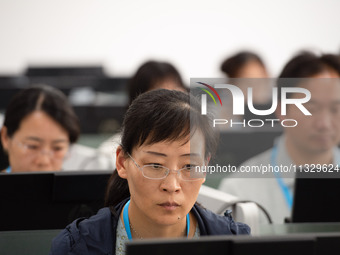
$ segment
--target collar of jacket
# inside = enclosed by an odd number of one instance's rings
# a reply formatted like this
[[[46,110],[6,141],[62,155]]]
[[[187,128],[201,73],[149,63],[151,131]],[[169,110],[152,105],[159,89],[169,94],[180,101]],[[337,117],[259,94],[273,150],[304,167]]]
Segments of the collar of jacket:
[[[191,211],[197,220],[200,231],[200,236],[213,235],[227,235],[246,234],[250,234],[250,228],[246,224],[235,222],[232,218],[231,213],[227,213],[222,216],[214,213],[202,207],[195,203]],[[113,229],[116,230],[117,225],[119,216],[124,206],[129,199],[128,198],[119,203],[115,208],[115,210],[111,210],[112,215],[113,219],[112,221],[113,225]],[[114,231],[114,245],[116,238],[116,231]]]
[[[115,254],[116,240],[116,231],[120,214],[129,197],[118,204],[113,210],[108,208],[107,207],[99,210],[97,214],[87,219],[82,218],[75,221],[68,226],[65,230],[68,234],[72,252],[70,254],[90,254],[94,252],[102,254]],[[230,214],[225,214],[224,216],[218,215],[196,204],[195,204],[191,211],[193,213],[197,220],[201,236],[210,235],[222,235],[245,234],[250,234],[250,229],[246,224],[234,222]]]

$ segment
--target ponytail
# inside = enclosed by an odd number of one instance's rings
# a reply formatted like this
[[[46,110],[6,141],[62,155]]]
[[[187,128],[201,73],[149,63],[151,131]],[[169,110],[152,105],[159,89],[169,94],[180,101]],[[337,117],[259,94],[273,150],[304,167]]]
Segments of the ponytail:
[[[130,195],[130,194],[127,180],[120,177],[117,170],[115,170],[111,176],[108,182],[106,190],[105,199],[105,207],[110,207],[111,211],[115,211],[114,209],[116,205],[125,199],[131,196]]]

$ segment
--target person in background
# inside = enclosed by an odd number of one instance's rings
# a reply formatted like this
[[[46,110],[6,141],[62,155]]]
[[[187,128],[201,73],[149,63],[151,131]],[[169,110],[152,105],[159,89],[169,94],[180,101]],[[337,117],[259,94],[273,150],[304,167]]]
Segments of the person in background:
[[[186,92],[187,90],[177,69],[171,64],[167,62],[162,62],[151,60],[146,62],[141,65],[133,76],[129,81],[127,87],[129,99],[129,106],[135,98],[139,95],[145,92],[156,89],[161,89],[176,90]],[[112,165],[115,165],[115,152],[120,142],[121,137],[119,132],[113,136],[99,145],[98,150],[100,154],[106,155],[111,158]]]
[[[256,104],[266,104],[271,98],[271,88],[270,83],[261,80],[254,85],[249,82],[254,83],[258,79],[270,78],[266,67],[262,59],[255,53],[248,51],[241,51],[224,60],[220,68],[223,73],[230,79],[235,82],[238,87],[242,90],[244,95],[247,95],[247,89],[251,84],[253,87],[253,102]],[[253,80],[246,80],[251,78]]]
[[[233,115],[232,110],[232,101],[230,94],[222,91],[221,93],[224,103],[229,106],[221,109],[216,114],[217,117],[223,119],[231,119],[236,122],[252,119],[254,118],[254,114],[249,110],[247,102],[248,100],[248,89],[252,87],[252,103],[255,109],[263,110],[265,109],[269,109],[271,105],[273,83],[269,76],[266,66],[260,56],[253,52],[247,51],[241,51],[228,58],[221,64],[220,69],[227,77],[227,83],[237,86],[242,92],[244,96],[245,107],[245,111],[244,115]],[[229,129],[227,125],[220,127],[223,129]],[[263,119],[262,116],[256,116],[257,119]],[[274,117],[273,116],[265,116],[269,118]]]
[[[222,63],[221,67],[221,71],[225,73],[229,78],[268,78],[268,72],[262,59],[255,53],[248,51],[242,51],[235,54],[228,58]]]
[[[280,92],[278,98],[278,107],[276,113],[278,119],[295,119],[299,124],[294,127],[285,127],[283,135],[276,140],[274,146],[268,150],[244,162],[240,167],[251,166],[286,166],[318,164],[327,164],[340,165],[340,151],[337,146],[340,141],[340,86],[339,82],[340,72],[340,57],[329,53],[319,56],[310,52],[302,52],[291,59],[284,67],[279,77],[278,84],[278,92],[281,88],[294,86],[304,88],[310,91],[312,99],[303,105],[313,116],[306,116],[293,105],[287,105],[287,115],[281,115],[280,98]],[[254,201],[265,207],[272,217],[274,223],[283,223],[285,218],[290,216],[293,200],[294,176],[290,178],[283,178],[278,174],[273,173],[264,178],[247,178],[238,174],[233,174],[221,181],[219,189],[242,199]],[[289,93],[290,98],[301,98],[301,93]],[[311,78],[309,79],[282,79],[284,78]]]
[[[128,84],[129,106],[135,98],[139,95],[145,92],[155,89],[160,89],[177,90],[185,92],[187,90],[177,69],[171,64],[167,62],[163,62],[150,60],[142,64],[138,69],[134,75],[130,80]]]
[[[201,115],[199,103],[190,98],[189,94],[177,91],[161,89],[147,92],[140,95],[132,102],[126,114],[123,124],[121,144],[117,150],[116,164],[117,168],[108,182],[106,200],[106,207],[100,210],[97,214],[88,219],[78,219],[65,228],[52,242],[50,255],[73,254],[125,254],[125,243],[129,240],[153,238],[172,238],[185,237],[189,238],[210,235],[226,235],[249,234],[250,230],[247,225],[235,222],[227,212],[224,216],[217,215],[195,203],[201,186],[205,180],[205,174],[200,168],[206,166],[216,150],[218,139],[206,115]]]
[[[6,110],[4,121],[1,131],[1,141],[4,152],[8,155],[9,166],[1,171],[8,173],[13,172],[57,171],[61,170],[63,162],[68,153],[70,145],[76,142],[80,132],[78,119],[64,94],[60,91],[51,87],[42,85],[40,86],[34,86],[19,92],[13,97]]]

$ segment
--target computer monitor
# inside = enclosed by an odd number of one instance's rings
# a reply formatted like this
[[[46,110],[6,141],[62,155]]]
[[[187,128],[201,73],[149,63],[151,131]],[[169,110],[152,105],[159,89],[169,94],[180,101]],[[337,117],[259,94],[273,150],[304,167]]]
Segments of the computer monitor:
[[[0,174],[0,231],[15,230],[61,229],[71,222],[75,219],[81,217],[88,217],[96,213],[104,204],[105,188],[112,171],[79,171],[75,172],[21,173]]]
[[[122,92],[126,93],[127,87],[130,77],[124,77],[117,76],[113,77],[107,77],[101,78],[100,82],[96,88],[96,91],[107,92]]]
[[[80,121],[80,125],[81,129],[84,134],[112,133],[117,132],[121,126],[126,110],[126,105],[103,105],[99,106],[91,105],[82,105],[80,106],[73,106],[73,108]]]
[[[340,197],[340,178],[309,178],[305,175],[295,179],[294,200],[293,204],[291,222],[340,222],[340,214],[338,209],[338,205]]]
[[[249,130],[236,130],[224,131],[220,133],[219,145],[217,150],[216,155],[212,163],[214,164],[225,165],[238,166],[245,161],[250,158],[270,148],[274,145],[275,138],[282,134],[282,130],[275,128],[262,128],[256,132],[254,129]]]
[[[4,112],[13,96],[21,90],[25,88],[29,87],[29,80],[27,77],[23,76],[1,76],[0,74],[0,112],[2,111]]]
[[[302,235],[292,236],[285,235],[283,236],[273,236],[255,237],[241,238],[237,238],[233,241],[232,250],[232,255],[245,255],[250,254],[273,255],[271,254],[280,255],[294,254],[305,255],[309,255],[314,254],[315,249],[316,245],[316,241],[314,236],[306,236]]]
[[[340,249],[340,232],[336,232],[338,233],[320,233],[316,234],[316,250],[315,255],[321,255],[325,254],[330,255],[336,255],[339,253]]]
[[[257,237],[246,236],[209,236],[205,237],[201,237],[198,239],[159,239],[147,240],[128,242],[126,245],[126,254],[129,255],[145,254],[152,255],[160,254],[165,255],[186,255],[190,254],[201,255],[211,254],[218,255],[246,255],[253,254],[270,255],[274,254],[279,255],[293,254],[306,255],[314,254],[315,246],[315,237],[311,236],[293,236],[295,237],[285,236]]]
[[[214,238],[210,237],[205,237],[198,239],[159,239],[135,241],[130,242],[126,243],[126,255],[135,255],[139,254],[158,255],[160,254],[165,255],[174,255],[172,254],[181,255],[186,255],[190,254],[201,255],[211,254],[218,255],[223,253],[217,253],[220,251],[224,251],[223,255],[224,254],[229,254],[231,250],[231,240],[224,238],[218,237]]]
[[[25,70],[25,75],[29,77],[46,76],[94,76],[101,77],[105,76],[104,71],[102,66],[30,66]]]

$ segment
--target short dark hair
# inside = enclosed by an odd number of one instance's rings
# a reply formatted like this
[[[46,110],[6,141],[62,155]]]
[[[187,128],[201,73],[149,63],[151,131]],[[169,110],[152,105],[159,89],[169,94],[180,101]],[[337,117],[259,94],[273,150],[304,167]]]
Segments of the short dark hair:
[[[129,80],[128,84],[129,104],[139,95],[153,88],[157,83],[162,82],[167,80],[171,80],[178,84],[178,86],[184,90],[187,90],[183,83],[182,79],[179,73],[175,67],[171,64],[167,62],[161,62],[152,60],[146,62],[140,66],[132,78]]]
[[[260,57],[256,54],[252,52],[248,51],[242,51],[228,58],[222,63],[221,67],[221,71],[225,73],[230,78],[237,78],[239,70],[250,61],[254,61],[258,62],[261,66],[265,67],[264,63]]]
[[[183,139],[188,139],[196,130],[200,130],[204,136],[205,148],[205,157],[213,156],[216,150],[218,142],[218,135],[213,129],[208,117],[201,114],[200,106],[197,100],[188,94],[178,91],[161,89],[159,90],[153,90],[142,94],[133,101],[128,110],[124,118],[121,144],[124,151],[130,153],[132,152],[133,148],[146,144],[151,144],[163,141],[177,141]],[[105,205],[112,208],[125,198],[130,197],[127,181],[119,176],[115,170],[108,183],[106,194]]]
[[[311,52],[307,51],[302,51],[296,55],[291,59],[290,59],[284,67],[279,76],[279,78],[307,78],[320,73],[326,70],[331,69],[335,71],[340,74],[340,56],[335,55],[331,54],[324,54],[319,56]]]
[[[80,132],[79,121],[70,104],[66,96],[58,89],[45,85],[37,85],[20,91],[14,95],[6,109],[4,124],[7,129],[7,135],[11,138],[20,126],[22,120],[34,111],[39,110],[44,112],[63,127],[67,131],[70,143],[76,142]]]
[[[321,73],[330,69],[336,71],[340,76],[340,56],[332,54],[324,54],[318,55],[313,53],[309,51],[301,51],[286,63],[281,72],[279,78],[277,82],[278,92],[278,96],[279,102],[281,99],[281,89],[288,86],[291,87],[297,87],[301,79],[298,78],[309,78],[313,76]],[[285,78],[296,78],[294,79],[283,79]],[[292,96],[289,93],[288,96]]]

